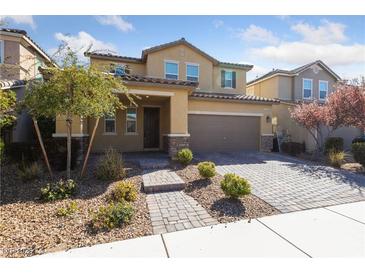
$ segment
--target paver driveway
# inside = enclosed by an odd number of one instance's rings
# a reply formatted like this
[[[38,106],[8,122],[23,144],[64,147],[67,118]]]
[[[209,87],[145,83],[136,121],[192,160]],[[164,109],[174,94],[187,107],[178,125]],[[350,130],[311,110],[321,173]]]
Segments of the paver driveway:
[[[203,154],[195,156],[199,160],[210,160],[216,163],[217,167],[217,172],[222,175],[229,173],[235,173],[247,179],[251,182],[253,194],[264,200],[282,212],[288,212],[305,209],[339,204],[365,200],[365,176],[359,175],[310,162],[276,154],[247,152],[245,153],[225,153]]]

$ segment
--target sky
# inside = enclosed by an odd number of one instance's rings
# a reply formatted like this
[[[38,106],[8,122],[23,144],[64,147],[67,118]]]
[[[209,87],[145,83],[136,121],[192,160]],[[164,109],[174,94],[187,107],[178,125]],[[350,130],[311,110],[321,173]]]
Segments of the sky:
[[[273,69],[291,69],[319,59],[323,61],[343,78],[350,79],[365,75],[365,16],[125,16],[109,15],[107,16],[0,16],[1,20],[6,22],[7,27],[18,28],[26,30],[29,36],[51,55],[62,42],[66,42],[70,47],[79,52],[79,57],[84,60],[83,52],[90,46],[95,50],[105,51],[125,56],[140,57],[142,49],[183,38],[220,61],[238,63],[251,64],[255,66],[247,75],[248,81]]]

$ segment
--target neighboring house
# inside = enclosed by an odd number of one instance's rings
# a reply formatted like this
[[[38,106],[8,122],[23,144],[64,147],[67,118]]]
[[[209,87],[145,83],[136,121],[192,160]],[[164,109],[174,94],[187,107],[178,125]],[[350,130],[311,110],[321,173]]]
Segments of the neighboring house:
[[[90,64],[109,71],[121,78],[131,94],[135,94],[140,97],[136,101],[137,107],[130,106],[125,110],[118,110],[115,116],[103,118],[97,130],[93,148],[93,152],[101,152],[110,146],[125,151],[163,150],[174,156],[179,148],[189,147],[195,152],[210,152],[252,150],[259,150],[270,151],[272,147],[273,136],[272,127],[272,107],[280,102],[275,99],[268,99],[257,96],[246,95],[246,72],[252,69],[252,65],[225,63],[217,60],[188,42],[183,38],[173,42],[157,46],[144,50],[140,58],[129,57],[93,52],[88,52],[84,54],[90,57]],[[75,118],[73,125],[73,138],[79,138],[85,145],[95,122],[93,119],[82,118]],[[65,120],[58,117],[56,123],[56,132],[53,137],[66,137]]]
[[[297,125],[290,117],[289,109],[302,102],[311,102],[314,100],[324,103],[329,93],[334,90],[334,84],[342,79],[323,62],[319,60],[292,70],[283,70],[277,69],[270,72],[247,83],[247,94],[252,95],[278,99],[280,100],[280,104],[273,106],[273,118],[274,132],[281,136],[288,136],[292,141],[299,142],[305,142],[307,150],[312,151],[315,147],[315,142],[312,136],[303,128]],[[331,135],[344,138],[345,149],[349,149],[353,138],[361,135],[361,130],[354,128],[339,128]]]
[[[11,29],[5,28],[0,28],[0,89],[5,90],[12,90],[16,93],[17,101],[24,98],[26,80],[41,78],[42,76],[38,71],[38,67],[43,66],[55,66],[51,59],[27,34],[24,30]],[[32,135],[32,126],[30,116],[23,112],[18,115],[15,126],[8,130],[2,130],[1,134],[6,142],[24,142],[29,141]]]

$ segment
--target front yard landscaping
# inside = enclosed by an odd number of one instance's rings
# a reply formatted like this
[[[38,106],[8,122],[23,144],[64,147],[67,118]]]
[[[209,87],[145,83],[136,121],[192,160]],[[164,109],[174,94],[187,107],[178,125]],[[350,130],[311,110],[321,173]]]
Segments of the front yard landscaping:
[[[224,179],[221,175],[217,174],[209,179],[203,179],[200,175],[196,165],[195,164],[191,164],[183,168],[175,167],[177,173],[187,184],[184,192],[192,197],[207,210],[210,215],[222,223],[236,221],[242,219],[248,219],[261,217],[280,213],[279,211],[264,201],[252,194],[249,194],[237,199],[233,198],[227,198],[221,188],[220,182]]]
[[[130,200],[130,207],[119,205],[118,209],[133,208],[133,214],[129,223],[124,223],[111,229],[103,229],[95,230],[91,224],[100,206],[108,207],[112,191],[119,181],[109,180],[105,181],[97,179],[94,174],[93,169],[80,180],[77,176],[80,171],[76,169],[72,174],[77,184],[76,193],[67,199],[50,202],[40,200],[41,193],[40,189],[46,186],[49,179],[44,173],[40,180],[34,180],[22,181],[19,174],[17,165],[13,164],[2,167],[1,181],[0,230],[0,257],[24,257],[56,251],[138,237],[152,234],[152,229],[146,201],[146,196],[141,190],[142,179],[141,170],[138,166],[126,163],[125,169],[126,173],[126,180],[137,189],[137,196]],[[65,177],[65,173],[57,173],[56,177]]]

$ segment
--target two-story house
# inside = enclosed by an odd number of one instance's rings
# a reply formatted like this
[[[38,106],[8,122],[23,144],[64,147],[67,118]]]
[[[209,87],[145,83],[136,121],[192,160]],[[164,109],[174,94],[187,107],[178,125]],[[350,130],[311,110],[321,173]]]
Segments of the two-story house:
[[[16,93],[17,100],[20,100],[24,97],[26,81],[32,79],[41,78],[42,76],[38,70],[39,66],[56,66],[51,59],[40,46],[31,39],[24,30],[1,28],[0,31],[0,89],[5,91],[12,90]],[[32,125],[30,117],[24,112],[18,115],[18,116],[14,127],[2,131],[1,133],[6,143],[13,142],[25,142],[29,141],[32,135]]]
[[[315,142],[312,136],[303,128],[297,125],[290,117],[289,109],[302,102],[310,102],[314,100],[324,103],[329,93],[333,92],[335,83],[342,79],[322,61],[318,60],[292,70],[287,70],[275,69],[247,83],[247,94],[278,99],[280,100],[280,104],[273,106],[273,131],[280,136],[286,135],[293,141],[307,144],[306,147],[309,152],[315,148]],[[351,141],[357,136],[361,135],[361,130],[354,128],[339,128],[332,135],[344,138],[344,144],[346,149],[350,149]]]
[[[104,118],[101,124],[97,129],[93,148],[95,152],[101,151],[110,146],[125,151],[164,150],[172,156],[181,148],[189,147],[196,152],[209,152],[251,150],[261,150],[270,151],[272,147],[273,134],[272,129],[272,106],[279,101],[275,99],[268,99],[258,96],[246,95],[246,72],[252,69],[252,65],[225,63],[217,60],[183,39],[149,48],[143,51],[140,58],[122,56],[92,52],[85,53],[90,59],[90,64],[108,72],[112,72],[123,81],[130,93],[140,96],[136,99],[137,107],[130,105],[126,110],[118,110],[114,116]],[[74,138],[87,139],[95,123],[93,119],[83,118],[74,118],[73,134]],[[65,137],[66,133],[65,122],[60,116],[56,122],[56,132],[53,137]],[[121,100],[128,104],[122,96]]]

